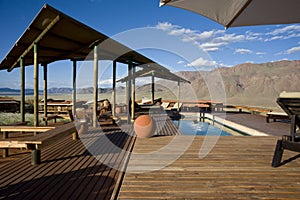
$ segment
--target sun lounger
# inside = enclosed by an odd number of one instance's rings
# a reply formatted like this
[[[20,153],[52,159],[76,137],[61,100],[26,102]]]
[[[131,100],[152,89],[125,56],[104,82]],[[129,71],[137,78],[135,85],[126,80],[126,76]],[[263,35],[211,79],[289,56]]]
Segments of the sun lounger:
[[[170,103],[168,102],[162,102],[161,106],[162,106],[164,110],[167,109]]]
[[[290,135],[284,135],[281,140],[278,140],[277,143],[272,163],[273,168],[281,165],[281,160],[283,153],[284,149],[290,150],[293,151],[300,152],[300,134],[298,130],[297,132],[297,126],[300,127],[300,92],[295,92],[291,93],[283,92],[283,94],[282,92],[277,100],[277,102],[281,107],[287,114],[291,120],[291,126]]]
[[[287,113],[283,112],[269,112],[267,113],[266,122],[269,123],[270,123],[270,119],[273,119],[273,122],[276,122],[277,119],[281,120],[285,120],[290,118],[289,117]]]
[[[180,103],[176,102],[173,106],[174,107],[168,107],[167,110],[174,110],[179,111],[181,109],[182,105],[182,103]]]

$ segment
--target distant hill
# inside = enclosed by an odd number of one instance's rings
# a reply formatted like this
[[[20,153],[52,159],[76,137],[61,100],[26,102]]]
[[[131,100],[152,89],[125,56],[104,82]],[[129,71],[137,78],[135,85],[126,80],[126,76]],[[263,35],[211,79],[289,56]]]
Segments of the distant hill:
[[[291,92],[300,91],[300,60],[295,61],[282,61],[257,64],[246,63],[226,68],[221,68],[211,71],[185,71],[177,72],[178,75],[190,81],[192,84],[185,84],[181,86],[181,99],[185,100],[196,99],[211,100],[211,92],[217,97],[223,87],[225,89],[226,99],[224,103],[229,104],[255,106],[274,109],[274,108],[278,107],[276,100],[281,91]],[[155,83],[155,97],[161,97],[164,99],[177,99],[177,83],[172,81],[160,80]],[[151,84],[147,84],[136,88],[137,99],[146,96],[150,97],[151,89]],[[72,88],[51,88],[47,90],[49,94],[72,94]],[[20,95],[20,89],[0,88],[0,95]],[[77,94],[93,94],[93,87],[88,87],[86,88],[77,88]],[[112,90],[111,88],[100,88],[98,93],[107,94],[111,94]],[[125,94],[125,88],[120,85],[117,89],[117,93],[121,93]],[[33,95],[33,89],[26,89],[26,95]],[[218,74],[221,76],[221,82],[215,81]],[[43,94],[42,89],[38,93]]]
[[[48,89],[48,94],[72,94],[73,89],[64,87],[65,88],[52,88]],[[0,96],[1,96],[8,95],[6,96],[13,95],[20,95],[20,89],[2,88],[0,88]],[[93,87],[88,87],[86,88],[78,88],[77,91],[78,94],[92,94],[93,92]],[[99,88],[99,93],[110,93],[112,92],[112,88]],[[34,94],[34,90],[32,89],[25,89],[25,94],[28,95],[32,95]],[[117,88],[117,92],[121,92],[125,91],[125,88],[121,86]],[[39,90],[39,95],[43,94],[43,90]]]
[[[216,91],[224,86],[226,94],[227,104],[233,104],[253,106],[268,107],[270,108],[277,107],[276,100],[281,91],[291,92],[300,91],[300,60],[295,61],[282,61],[258,64],[247,63],[228,68],[222,68],[208,72],[207,71],[197,72],[185,71],[176,73],[179,75],[192,82],[191,85],[187,84],[183,85],[181,90],[182,92],[182,99],[190,98],[191,92],[199,99],[210,99],[210,94],[206,82],[211,81],[210,85],[215,80],[216,74],[220,74],[222,78],[222,83],[217,83],[219,86],[213,87]],[[161,80],[159,84],[163,85],[173,91],[177,91],[177,83]]]
[[[20,90],[18,89],[4,88],[0,88],[0,95],[18,95],[20,94]],[[25,94],[28,95],[32,95],[34,94],[34,90],[32,89],[25,89]],[[41,95],[42,91],[42,90],[40,90],[39,92]]]

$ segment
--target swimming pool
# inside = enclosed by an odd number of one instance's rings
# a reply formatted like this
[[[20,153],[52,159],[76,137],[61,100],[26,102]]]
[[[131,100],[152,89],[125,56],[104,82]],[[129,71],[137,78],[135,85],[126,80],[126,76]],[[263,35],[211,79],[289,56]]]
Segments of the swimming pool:
[[[223,130],[220,128],[213,126],[208,122],[201,122],[197,120],[173,120],[173,122],[179,129],[184,135],[190,135],[207,136],[205,135],[212,136],[220,136],[218,135],[225,136],[230,136],[235,135],[227,131]]]

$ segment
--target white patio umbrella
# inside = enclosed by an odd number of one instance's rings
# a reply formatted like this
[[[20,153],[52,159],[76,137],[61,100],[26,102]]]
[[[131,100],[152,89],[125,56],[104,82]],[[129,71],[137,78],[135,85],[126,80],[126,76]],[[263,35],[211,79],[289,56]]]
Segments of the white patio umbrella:
[[[227,28],[231,27],[246,26],[258,25],[275,24],[281,24],[300,23],[300,0],[160,0],[160,6],[167,5],[185,9],[189,10],[202,15],[213,20]]]

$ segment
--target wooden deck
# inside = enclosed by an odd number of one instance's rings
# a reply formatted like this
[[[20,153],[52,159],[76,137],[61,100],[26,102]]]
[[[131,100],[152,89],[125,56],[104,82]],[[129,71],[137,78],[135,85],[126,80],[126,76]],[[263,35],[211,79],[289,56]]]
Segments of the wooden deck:
[[[199,149],[203,143],[204,137],[196,137],[190,146],[175,162],[156,171],[150,171],[142,173],[127,172],[137,169],[153,169],[167,158],[178,152],[178,148],[174,147],[168,152],[161,153],[161,156],[151,156],[164,146],[168,145],[174,136],[167,136],[165,137],[156,137],[149,139],[137,139],[135,143],[133,153],[135,154],[148,153],[143,157],[131,157],[120,191],[118,198],[121,199],[300,199],[300,163],[299,156],[296,152],[284,151],[283,165],[277,168],[272,168],[271,163],[276,143],[276,141],[279,137],[271,136],[263,137],[221,136],[211,152],[207,156],[202,159],[199,158]],[[188,136],[175,136],[181,139],[177,142],[185,142]]]
[[[279,121],[267,123],[266,121],[266,117],[264,116],[251,114],[249,113],[227,113],[226,116],[226,120],[248,127],[267,134],[269,135],[278,136],[286,135],[290,133],[290,122],[289,124],[286,120],[284,121]]]
[[[125,124],[118,127],[90,128],[88,134],[80,135],[80,140],[73,141],[71,136],[60,140],[54,144],[42,150],[42,164],[35,166],[30,165],[30,154],[24,157],[13,160],[0,159],[0,199],[5,199],[9,198],[14,199],[107,199],[114,198],[118,191],[123,175],[123,167],[127,161],[135,140],[132,125]],[[177,135],[181,134],[169,118],[157,115],[155,118],[157,126],[157,130],[156,135]],[[18,140],[18,138],[24,136],[20,133],[11,134],[11,138]],[[12,153],[11,157],[15,157]]]
[[[124,161],[125,155],[118,152],[113,151],[109,145],[93,147],[99,149],[100,152],[106,152],[101,155],[92,155],[83,144],[82,140],[73,141],[71,137],[67,137],[42,150],[42,164],[33,167],[30,163],[30,155],[1,166],[0,175],[0,199],[4,199],[8,198],[15,199],[84,199],[88,198],[109,199],[112,194],[119,176],[122,175],[120,171],[109,166],[103,163],[113,163],[114,166],[121,165]],[[125,132],[131,132],[131,125],[127,131],[116,128],[109,128],[100,133],[96,129],[88,131],[95,135],[96,131],[99,137],[107,137],[110,141],[121,149],[129,151],[132,146],[134,139]]]

